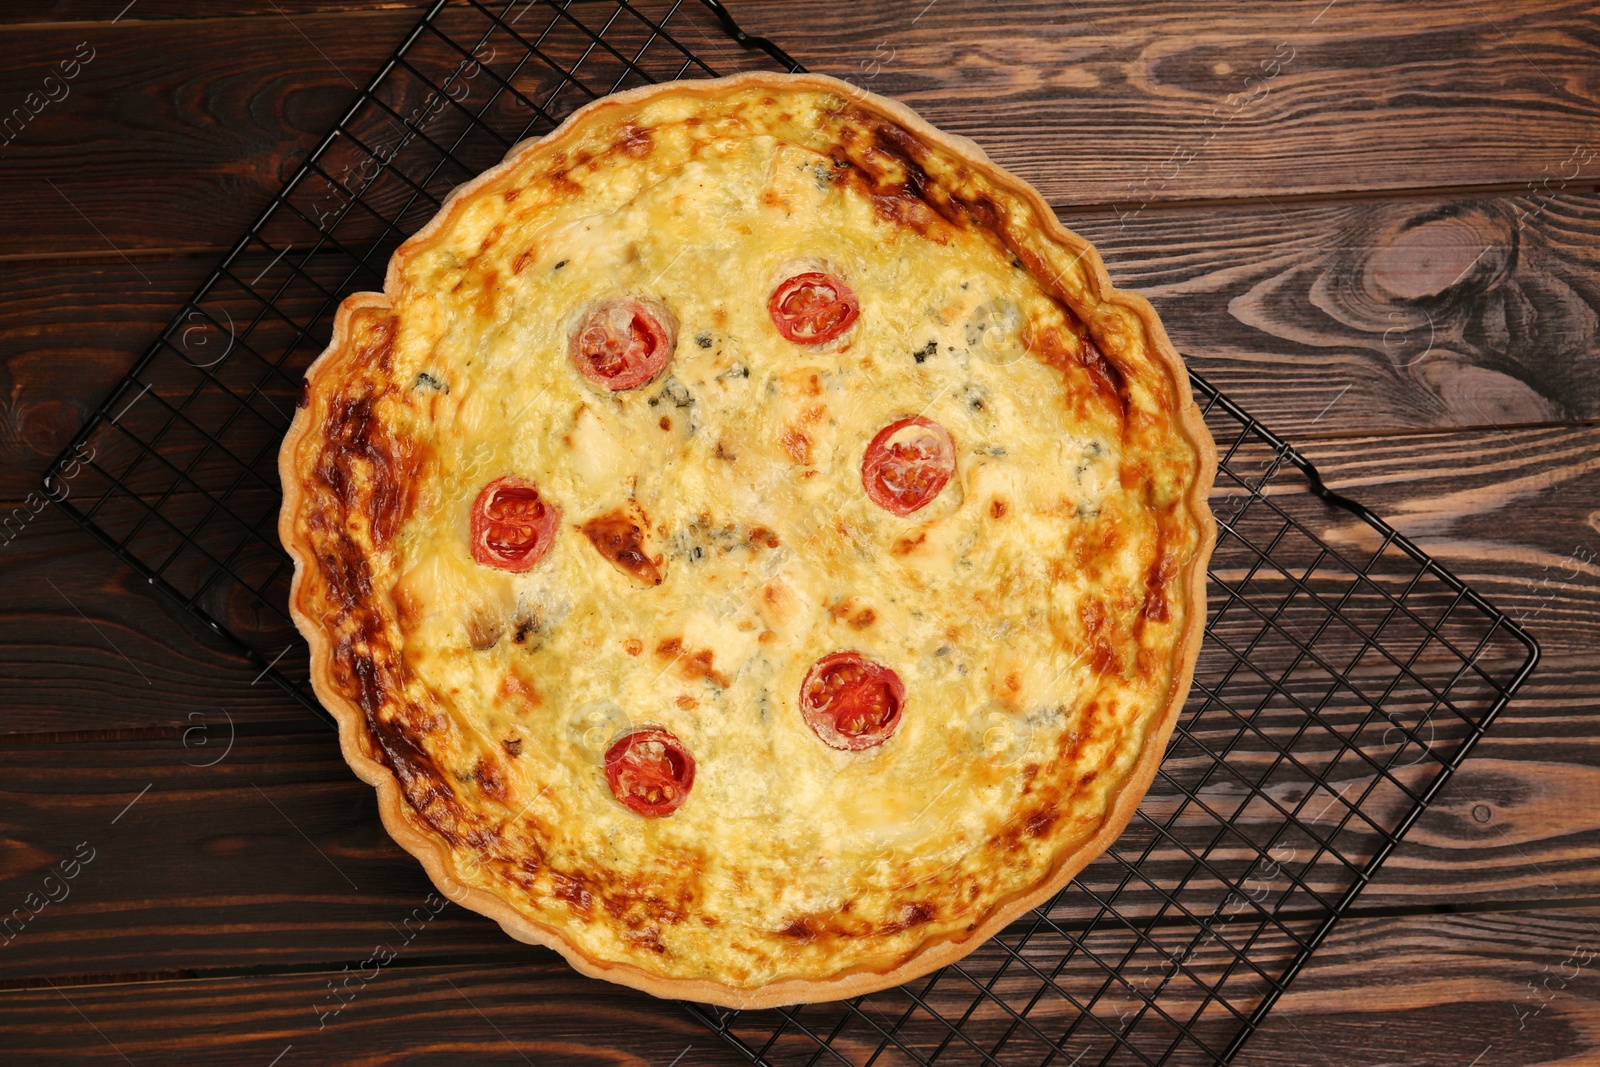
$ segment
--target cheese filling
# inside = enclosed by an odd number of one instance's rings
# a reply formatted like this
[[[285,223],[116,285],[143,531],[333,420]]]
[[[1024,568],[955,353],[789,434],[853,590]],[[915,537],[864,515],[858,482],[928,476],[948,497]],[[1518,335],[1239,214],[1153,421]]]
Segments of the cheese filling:
[[[847,102],[822,93],[749,93],[714,102],[661,96],[622,130],[599,123],[555,156],[537,149],[451,207],[448,220],[403,251],[384,362],[318,380],[312,418],[359,392],[416,465],[403,518],[386,544],[368,532],[306,534],[360,547],[371,568],[372,602],[355,611],[320,605],[335,631],[370,611],[393,661],[382,719],[413,735],[458,813],[449,829],[456,878],[506,898],[529,919],[556,929],[591,958],[743,986],[894,964],[930,940],[961,937],[1095,834],[1168,701],[1190,612],[1177,575],[1202,539],[1184,500],[1200,462],[1176,425],[1177,388],[1132,314],[1095,302],[1086,270],[1040,236],[1036,253],[1058,273],[1040,278],[991,227],[959,224],[913,199],[884,203],[897,161],[873,158]],[[817,659],[848,649],[895,670],[907,690],[899,727],[882,745],[851,752],[824,745],[800,712],[801,681]],[[658,302],[676,320],[672,354],[654,381],[613,393],[579,372],[570,354],[573,335],[596,306],[626,298]],[[917,415],[944,427],[955,449],[954,474],[925,506],[902,518],[873,503],[862,486],[864,450],[881,428]],[[562,518],[547,555],[520,574],[484,565],[472,556],[472,507],[486,484],[506,476],[529,480]],[[612,797],[602,761],[616,739],[645,726],[669,730],[694,757],[693,789],[669,817],[643,818]],[[775,287],[803,269],[836,273],[859,299],[859,317],[838,339],[812,346],[784,339],[767,308]],[[895,435],[920,448],[930,435],[913,423]],[[311,435],[302,470],[329,447]]]

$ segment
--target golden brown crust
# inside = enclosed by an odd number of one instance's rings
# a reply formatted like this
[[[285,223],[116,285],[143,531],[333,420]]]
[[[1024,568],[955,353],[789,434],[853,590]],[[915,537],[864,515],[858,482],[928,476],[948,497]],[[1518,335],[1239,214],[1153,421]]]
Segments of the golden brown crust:
[[[1150,785],[1190,686],[1205,619],[1205,567],[1216,537],[1206,501],[1216,469],[1216,449],[1192,398],[1185,369],[1148,302],[1112,287],[1099,256],[1089,244],[1061,226],[1038,192],[993,164],[973,142],[938,131],[906,107],[821,75],[746,74],[718,80],[646,87],[596,101],[577,112],[548,138],[515,146],[503,164],[457,189],[432,221],[391,258],[384,294],[356,293],[340,306],[329,347],[306,373],[310,382],[337,371],[363,315],[391,309],[407,257],[434,235],[447,229],[462,204],[528,152],[554,152],[597,116],[626,114],[656,96],[672,94],[710,98],[742,88],[809,89],[835,94],[912,136],[899,150],[914,152],[916,143],[940,146],[1030,209],[1037,229],[1087,268],[1097,301],[1132,311],[1168,372],[1177,396],[1177,423],[1200,459],[1186,499],[1187,511],[1200,530],[1200,544],[1175,578],[1186,599],[1186,629],[1173,654],[1166,707],[1149,727],[1141,754],[1093,838],[1062,858],[1040,883],[995,905],[982,923],[962,937],[930,941],[893,968],[846,971],[826,980],[784,979],[751,989],[700,979],[664,978],[629,964],[597,961],[584,953],[556,927],[532,921],[501,897],[468,884],[451,869],[454,859],[446,841],[414,822],[415,796],[409,802],[397,773],[379,757],[385,742],[374,734],[366,715],[336,680],[333,635],[307,611],[307,577],[314,553],[295,524],[306,492],[295,457],[314,420],[303,412],[296,416],[279,457],[284,496],[279,533],[296,566],[289,607],[310,646],[313,687],[338,722],[342,753],[359,776],[377,789],[381,817],[388,832],[421,862],[436,885],[452,900],[494,918],[515,938],[557,949],[580,972],[664,996],[745,1008],[845,998],[905,982],[960,958],[1026,911],[1049,898],[1117,839]]]

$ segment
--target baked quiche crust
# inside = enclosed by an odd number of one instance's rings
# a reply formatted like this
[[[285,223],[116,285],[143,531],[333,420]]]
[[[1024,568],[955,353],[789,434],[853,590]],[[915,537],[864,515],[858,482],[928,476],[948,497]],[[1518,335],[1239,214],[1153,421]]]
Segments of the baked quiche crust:
[[[1146,300],[1113,288],[1093,247],[1061,226],[1043,199],[967,140],[937,131],[904,106],[824,76],[748,74],[647,87],[595,101],[463,187],[390,259],[383,293],[357,293],[340,304],[330,345],[311,367],[281,455],[281,538],[295,565],[290,611],[310,646],[312,685],[337,722],[344,758],[377,792],[383,825],[452,900],[497,920],[512,937],[558,950],[578,971],[664,996],[745,1008],[843,998],[898,984],[960,958],[1061,887],[1116,839],[1149,787],[1189,688],[1203,629],[1216,453],[1178,357]],[[816,667],[850,657],[896,671],[901,694],[874,736],[816,724]],[[612,759],[630,729],[679,740],[694,762],[647,805],[621,803]],[[580,361],[613,305],[651,309],[631,341],[647,360],[608,387]],[[939,479],[883,481],[871,453],[899,427],[937,426],[945,454]],[[797,278],[845,280],[850,304],[819,332],[793,334],[776,309]],[[527,487],[545,533],[516,522],[486,536],[483,499],[496,484]],[[506,564],[501,541],[521,532],[524,554]],[[795,308],[838,295],[812,284]]]

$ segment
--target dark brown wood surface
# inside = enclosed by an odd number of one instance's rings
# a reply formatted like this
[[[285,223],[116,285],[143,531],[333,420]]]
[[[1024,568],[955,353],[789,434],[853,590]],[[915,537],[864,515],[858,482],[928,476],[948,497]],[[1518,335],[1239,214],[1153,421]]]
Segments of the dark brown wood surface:
[[[808,66],[902,98],[1039,186],[1067,223],[1099,245],[1118,284],[1146,293],[1194,367],[1318,463],[1332,486],[1367,504],[1536,635],[1546,655],[1534,677],[1415,826],[1248,1047],[1240,1063],[1526,1065],[1600,1060],[1600,306],[1600,6],[1590,3],[1099,3],[759,0],[732,6],[748,29],[776,38]],[[418,5],[322,0],[206,4],[156,0],[53,0],[1,10],[0,129],[0,284],[0,504],[12,517],[1,546],[0,911],[20,906],[74,850],[93,850],[69,890],[0,944],[0,1063],[496,1063],[695,1064],[742,1062],[678,1007],[575,976],[554,954],[507,940],[493,924],[450,904],[401,944],[400,926],[431,900],[426,877],[379,827],[371,791],[349,773],[325,729],[33,491],[47,465],[416,21]],[[1313,532],[1358,553],[1371,533],[1349,514],[1326,510]],[[353,998],[329,999],[379,944],[401,949]],[[729,68],[750,61],[710,34],[689,41]]]

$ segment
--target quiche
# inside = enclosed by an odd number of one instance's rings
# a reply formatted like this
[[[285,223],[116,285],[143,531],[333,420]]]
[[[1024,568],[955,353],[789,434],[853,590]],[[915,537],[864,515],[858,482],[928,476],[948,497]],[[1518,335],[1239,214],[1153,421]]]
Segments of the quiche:
[[[1189,686],[1202,631],[1215,454],[1179,359],[1146,301],[1113,288],[1092,246],[1061,227],[1041,197],[966,140],[940,133],[903,106],[821,75],[749,75],[647,87],[596,101],[463,187],[390,260],[384,290],[344,299],[281,451],[281,537],[296,566],[290,608],[311,649],[312,679],[354,772],[376,788],[383,824],[451,899],[497,920],[512,937],[557,949],[580,971],[661,995],[742,1008],[834,999],[894,985],[957,959],[1058,889],[1115,839],[1148,788]]]

